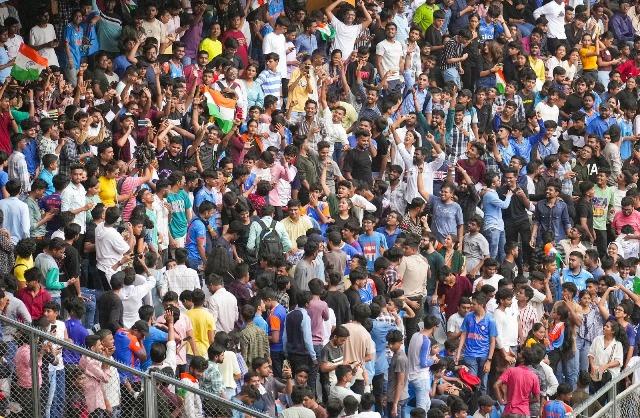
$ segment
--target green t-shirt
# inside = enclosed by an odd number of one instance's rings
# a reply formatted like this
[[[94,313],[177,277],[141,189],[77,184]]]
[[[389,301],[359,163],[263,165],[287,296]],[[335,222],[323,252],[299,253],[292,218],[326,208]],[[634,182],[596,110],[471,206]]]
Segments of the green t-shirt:
[[[603,189],[596,185],[594,197],[592,201],[593,211],[593,226],[595,230],[606,230],[607,219],[610,208],[612,208],[615,194],[614,188],[609,186]]]
[[[23,132],[21,124],[24,120],[26,120],[30,118],[30,116],[29,112],[20,111],[12,108],[11,113],[16,122],[18,126],[18,133],[22,133]]]
[[[169,231],[172,238],[181,238],[187,235],[188,222],[186,213],[187,209],[191,209],[192,205],[188,195],[184,190],[180,190],[176,193],[169,193],[167,196],[167,201],[171,207],[171,211],[169,225]]]

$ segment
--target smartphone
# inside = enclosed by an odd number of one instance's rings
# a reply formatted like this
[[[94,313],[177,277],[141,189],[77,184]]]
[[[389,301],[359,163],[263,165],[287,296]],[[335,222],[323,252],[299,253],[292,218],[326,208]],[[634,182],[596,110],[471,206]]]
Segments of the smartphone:
[[[283,362],[283,369],[288,368],[291,370],[292,370],[291,367],[289,360],[286,360],[286,358]]]
[[[148,126],[148,121],[146,119],[142,119],[137,121],[137,126],[141,127],[145,127]]]
[[[52,324],[50,327],[50,333],[53,335],[55,335],[57,330],[57,326],[56,324]]]

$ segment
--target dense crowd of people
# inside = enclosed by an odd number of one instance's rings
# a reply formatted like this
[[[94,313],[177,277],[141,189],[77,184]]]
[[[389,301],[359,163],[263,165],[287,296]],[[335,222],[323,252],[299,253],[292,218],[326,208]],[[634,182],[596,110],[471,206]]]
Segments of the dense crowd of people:
[[[572,0],[385,0],[309,2],[298,0],[55,0],[40,5],[2,0],[0,4],[0,312],[4,315],[143,372],[153,371],[180,379],[184,387],[156,383],[158,416],[191,418],[250,415],[184,388],[195,387],[261,413],[288,418],[426,418],[563,417],[626,369],[638,368],[640,308],[640,125],[638,79],[640,75],[640,3]],[[43,339],[33,360],[30,332],[0,326],[0,416],[33,417],[36,386],[44,417],[142,417],[146,400],[139,375]],[[640,368],[618,383],[621,388],[640,380]],[[591,405],[592,412],[610,400],[604,395]]]

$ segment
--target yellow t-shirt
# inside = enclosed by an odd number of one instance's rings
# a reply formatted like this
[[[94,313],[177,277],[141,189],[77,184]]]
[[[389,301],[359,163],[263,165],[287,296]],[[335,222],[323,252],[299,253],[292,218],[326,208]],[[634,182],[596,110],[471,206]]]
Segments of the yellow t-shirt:
[[[589,53],[595,53],[596,49],[595,46],[593,46],[582,48],[578,51],[583,65],[583,70],[597,70],[597,55],[589,56],[585,56]]]
[[[102,176],[98,178],[99,186],[99,196],[103,204],[107,207],[112,207],[116,205],[117,191],[117,183],[116,179],[110,179],[106,177]]]
[[[199,308],[194,308],[187,311],[187,315],[191,321],[193,332],[193,337],[197,353],[194,354],[207,358],[207,350],[210,345],[208,335],[208,331],[211,330],[215,333],[215,320],[212,314],[206,309],[201,307]],[[193,355],[193,354],[189,345],[187,347],[187,353]]]
[[[218,40],[213,40],[207,37],[202,40],[199,47],[199,50],[203,50],[208,53],[209,61],[210,62],[217,56],[222,54],[222,43]]]
[[[16,255],[14,266],[13,273],[17,280],[26,284],[26,280],[24,276],[25,271],[29,269],[34,267],[34,262],[33,257],[26,258],[22,258]]]
[[[289,92],[289,97],[288,95],[290,101],[295,101],[296,105],[292,107],[292,111],[297,112],[304,112],[305,103],[311,93],[313,93],[313,83],[311,83],[311,86],[308,86],[306,78],[303,76],[297,83],[293,84],[300,76],[300,69],[296,68],[293,72],[289,80],[289,86],[292,88]]]
[[[545,70],[544,62],[540,59],[535,59],[530,56],[529,59],[529,63],[531,67],[536,75],[536,78],[542,82],[544,82],[546,77]]]

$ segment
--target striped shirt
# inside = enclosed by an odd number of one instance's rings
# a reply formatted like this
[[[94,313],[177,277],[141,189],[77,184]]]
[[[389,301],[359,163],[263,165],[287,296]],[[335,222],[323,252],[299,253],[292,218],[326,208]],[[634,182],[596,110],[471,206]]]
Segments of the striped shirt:
[[[442,55],[442,61],[440,66],[443,71],[450,68],[455,68],[458,64],[456,63],[450,64],[446,61],[451,58],[458,58],[462,56],[463,46],[452,38],[446,42],[444,47],[444,51]]]
[[[30,190],[30,177],[24,154],[18,151],[14,151],[9,157],[8,162],[8,175],[10,180],[15,179],[20,181],[21,187],[21,193],[28,193]]]
[[[257,78],[255,82],[260,86],[261,86],[265,96],[268,95],[272,95],[278,98],[279,106],[281,101],[282,93],[281,91],[282,87],[282,80],[279,72],[275,72],[267,69],[264,69]]]

